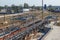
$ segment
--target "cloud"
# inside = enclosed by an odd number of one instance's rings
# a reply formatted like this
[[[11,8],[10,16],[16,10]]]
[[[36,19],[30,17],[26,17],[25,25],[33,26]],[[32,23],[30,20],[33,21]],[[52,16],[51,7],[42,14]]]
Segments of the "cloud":
[[[42,0],[0,0],[0,6],[8,5],[12,5],[13,4],[18,5],[22,4],[27,3],[30,5],[38,5],[36,6],[40,5],[41,7]],[[54,5],[60,5],[60,0],[44,0],[44,4],[51,5],[49,4]]]

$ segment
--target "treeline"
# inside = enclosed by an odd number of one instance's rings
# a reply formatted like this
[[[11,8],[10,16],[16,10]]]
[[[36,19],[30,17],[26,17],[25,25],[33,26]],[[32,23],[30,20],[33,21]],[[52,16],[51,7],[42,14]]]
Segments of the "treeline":
[[[21,5],[17,6],[13,4],[13,5],[10,6],[6,5],[3,7],[4,6],[0,6],[0,10],[5,8],[5,9],[9,8],[16,11],[17,10],[24,8],[29,8],[36,9],[40,10],[40,6],[34,6],[36,5],[30,6],[26,3],[25,2],[23,6]]]

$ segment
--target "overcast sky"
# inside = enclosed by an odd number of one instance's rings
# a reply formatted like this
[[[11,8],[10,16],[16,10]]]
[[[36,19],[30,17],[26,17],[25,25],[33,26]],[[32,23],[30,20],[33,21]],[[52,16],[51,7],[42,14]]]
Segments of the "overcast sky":
[[[0,6],[9,5],[9,6],[13,4],[18,5],[26,3],[28,3],[31,7],[32,5],[41,6],[41,4],[42,0],[0,0]],[[44,4],[56,6],[60,6],[60,0],[44,0]]]

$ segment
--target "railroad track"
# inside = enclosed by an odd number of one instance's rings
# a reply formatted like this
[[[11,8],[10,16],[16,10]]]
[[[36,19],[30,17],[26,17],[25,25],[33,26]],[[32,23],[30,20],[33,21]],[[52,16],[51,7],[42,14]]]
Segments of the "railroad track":
[[[23,37],[28,34],[29,34],[36,29],[38,29],[39,30],[43,25],[42,26],[43,22],[42,21],[39,21],[35,22],[35,24],[31,25],[30,25],[26,28],[24,29],[26,30],[22,31],[8,39],[6,40],[17,40]]]

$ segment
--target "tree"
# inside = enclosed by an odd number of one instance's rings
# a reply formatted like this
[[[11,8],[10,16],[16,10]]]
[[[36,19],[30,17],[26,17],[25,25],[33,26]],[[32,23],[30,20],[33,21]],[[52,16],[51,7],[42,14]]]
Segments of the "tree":
[[[5,5],[4,8],[7,9],[8,7],[8,5]]]
[[[52,5],[49,5],[49,7],[52,7]]]
[[[23,7],[24,6],[20,5],[19,4],[18,9],[23,9]]]
[[[18,13],[18,6],[15,6],[14,3],[11,7],[13,11],[14,9],[14,13]]]
[[[2,5],[1,7],[0,5],[0,12],[1,10],[2,9],[3,9]]]
[[[53,6],[51,5],[47,6],[50,8]]]
[[[15,4],[11,5],[12,10],[15,10],[15,5],[13,5]]]
[[[40,10],[40,6],[37,6],[36,9],[39,10]]]
[[[26,3],[24,3],[24,8],[29,8],[29,5]]]
[[[21,4],[19,7],[18,5],[18,10],[19,12],[23,12],[23,6]]]
[[[35,5],[34,5],[30,8],[35,9]]]
[[[49,5],[48,8],[49,11],[52,11],[53,10],[52,5]]]

